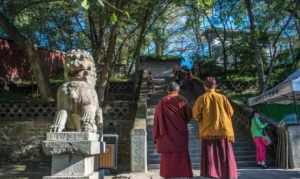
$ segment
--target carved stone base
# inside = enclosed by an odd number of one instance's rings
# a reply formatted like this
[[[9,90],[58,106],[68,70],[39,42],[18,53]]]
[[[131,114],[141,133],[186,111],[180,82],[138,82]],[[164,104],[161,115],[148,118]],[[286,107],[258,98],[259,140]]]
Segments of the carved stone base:
[[[47,133],[47,140],[43,142],[43,148],[45,153],[52,156],[51,176],[46,176],[42,179],[100,179],[100,173],[96,172],[99,167],[99,159],[98,155],[103,152],[105,146],[103,142],[98,141],[99,137],[96,133],[78,132],[62,132],[58,133]]]

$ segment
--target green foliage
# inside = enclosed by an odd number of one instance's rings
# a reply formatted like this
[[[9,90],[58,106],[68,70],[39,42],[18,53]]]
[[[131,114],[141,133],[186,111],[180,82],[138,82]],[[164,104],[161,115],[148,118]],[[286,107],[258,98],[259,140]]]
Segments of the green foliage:
[[[116,23],[118,20],[118,18],[116,14],[114,12],[113,14],[112,12],[111,19],[112,24],[116,24]]]
[[[130,15],[128,11],[124,11],[124,13],[129,20],[130,16]]]
[[[127,63],[132,62],[143,24],[145,24],[145,34],[143,34],[142,54],[155,54],[148,57],[154,60],[178,60],[178,57],[172,57],[173,54],[183,54],[188,52],[190,56],[194,56],[198,59],[204,59],[209,56],[207,46],[209,39],[216,43],[212,47],[212,55],[203,65],[203,74],[213,74],[217,76],[224,76],[224,68],[219,63],[227,53],[228,59],[237,58],[236,64],[229,64],[230,68],[227,73],[227,77],[235,82],[247,82],[256,80],[257,68],[255,62],[255,51],[251,47],[249,28],[249,22],[244,1],[232,0],[174,0],[170,1],[164,0],[118,0],[114,1],[92,0],[57,1],[41,1],[31,0],[23,1],[1,0],[0,5],[0,11],[4,13],[22,34],[45,48],[67,51],[74,48],[80,48],[90,50],[99,63]],[[270,72],[269,85],[275,84],[284,76],[296,67],[300,60],[299,39],[300,7],[298,1],[286,0],[275,0],[271,1],[252,1],[256,28],[254,33],[263,59],[264,72],[268,74],[272,60],[275,70]],[[111,34],[116,34],[115,45],[109,49],[110,42],[114,42]],[[292,20],[288,25],[284,26],[289,16],[293,16]],[[111,79],[123,79],[119,76],[112,76]],[[113,54],[111,58],[107,60],[107,53]],[[112,33],[112,27],[116,27],[116,31]],[[149,17],[144,20],[146,11]],[[271,47],[277,50],[271,49],[272,55],[268,51]],[[0,30],[0,35],[5,33]],[[227,51],[222,54],[222,49]],[[286,33],[290,36],[288,40]],[[187,42],[181,39],[188,39]]]
[[[180,61],[181,59],[181,57],[172,55],[166,55],[157,57],[156,55],[146,55],[148,56],[143,56],[142,59],[146,61]]]
[[[214,0],[197,0],[197,4],[198,8],[204,9],[211,8],[213,6],[214,2]]]
[[[90,0],[82,0],[81,6],[86,10],[88,10],[90,6],[89,1]]]
[[[109,81],[112,82],[124,82],[130,80],[127,78],[129,77],[124,74],[114,74],[110,77]]]
[[[86,9],[84,10],[89,10],[90,6],[93,5],[104,7],[104,4],[102,0],[96,0],[96,2],[93,0],[82,0],[81,4],[82,8]]]
[[[102,0],[97,0],[98,4],[103,7],[104,7],[104,4]]]

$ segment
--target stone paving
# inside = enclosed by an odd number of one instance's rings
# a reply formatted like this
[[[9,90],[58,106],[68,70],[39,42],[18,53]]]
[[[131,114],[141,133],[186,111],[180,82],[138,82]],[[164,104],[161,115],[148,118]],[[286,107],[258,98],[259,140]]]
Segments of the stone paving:
[[[260,169],[254,168],[252,169],[239,169],[238,174],[238,178],[241,179],[300,179],[300,169],[291,169],[287,170],[281,169]],[[158,170],[154,170],[147,173],[133,173],[121,174],[114,178],[115,177],[109,176],[107,176],[103,179],[163,179],[159,176],[159,172]],[[194,171],[194,175],[195,175],[194,179],[207,179],[209,178],[201,177],[199,175],[199,169],[198,171]]]
[[[239,169],[238,174],[239,172],[239,179],[300,179],[300,169],[267,169],[250,168],[246,169]],[[0,179],[41,179],[44,175],[49,173],[49,168],[46,166],[40,165],[42,166],[35,166],[35,169],[31,168],[27,168],[26,166],[22,165],[7,165],[0,167]],[[159,170],[152,170],[146,173],[127,173],[119,174],[116,176],[105,176],[104,179],[163,179],[159,175]],[[203,177],[199,177],[199,170],[194,170],[194,175],[195,175],[194,179],[208,179]]]

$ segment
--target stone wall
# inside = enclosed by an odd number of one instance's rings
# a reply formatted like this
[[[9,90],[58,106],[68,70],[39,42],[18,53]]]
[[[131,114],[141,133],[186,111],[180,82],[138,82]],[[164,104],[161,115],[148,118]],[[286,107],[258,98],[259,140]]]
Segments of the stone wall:
[[[141,62],[141,68],[145,70],[150,71],[152,72],[152,76],[155,77],[159,78],[160,77],[169,77],[173,75],[173,67],[175,66],[179,66],[179,61],[155,61],[145,60]]]
[[[45,156],[41,150],[41,141],[45,139],[45,134],[48,130],[51,122],[50,120],[32,120],[28,118],[24,120],[1,120],[0,123],[0,162],[26,162],[31,161],[29,162],[40,161],[49,161],[49,158]]]
[[[48,162],[51,160],[44,155],[41,149],[41,141],[45,140],[45,135],[52,123],[56,110],[56,106],[55,102],[47,104],[41,104],[29,102],[5,102],[7,103],[0,102],[0,165],[8,162],[12,163],[42,161]],[[128,163],[130,159],[130,131],[133,125],[133,119],[135,115],[136,106],[135,99],[135,94],[136,94],[133,82],[115,82],[110,84],[108,92],[109,97],[103,109],[104,117],[104,132],[108,134],[119,134],[118,157],[118,170],[128,170],[129,166]]]
[[[125,101],[114,101],[114,107],[109,107],[113,105],[106,106],[103,110],[104,112],[104,133],[109,134],[118,134],[119,136],[118,147],[118,169],[121,170],[127,170],[129,169],[128,162],[130,158],[130,131],[133,125],[133,120],[136,108],[135,106],[135,102]]]
[[[48,130],[53,120],[56,109],[55,103],[51,103],[47,105],[25,103],[21,103],[4,103],[0,104],[0,162],[12,162],[42,160],[49,160],[42,154],[40,142],[45,139],[45,135]],[[104,108],[104,120],[105,132],[110,133],[116,133],[120,136],[119,141],[120,143],[119,148],[120,153],[119,160],[125,157],[129,157],[129,149],[124,150],[129,144],[129,132],[132,126],[132,117],[134,102],[128,101],[115,101],[107,104]]]

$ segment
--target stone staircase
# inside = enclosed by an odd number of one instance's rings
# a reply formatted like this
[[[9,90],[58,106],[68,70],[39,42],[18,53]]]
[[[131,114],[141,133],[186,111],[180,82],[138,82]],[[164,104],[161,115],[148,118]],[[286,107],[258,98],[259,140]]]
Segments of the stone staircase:
[[[167,84],[166,79],[160,78],[162,79],[156,79],[154,84],[155,88],[154,92],[147,101],[148,106],[147,109],[147,131],[148,165],[148,170],[159,169],[160,157],[159,153],[156,152],[153,142],[152,135],[152,131],[154,112],[155,105],[158,103],[161,97],[165,95],[164,90],[165,85]],[[234,145],[234,149],[235,151],[238,168],[251,168],[256,166],[255,159],[255,148],[253,143],[250,137],[248,137],[242,129],[235,128],[236,141]],[[192,121],[188,124],[189,134],[189,151],[193,169],[200,169],[200,144],[197,136],[198,130],[196,121]],[[189,93],[184,91],[183,91],[183,95]]]

